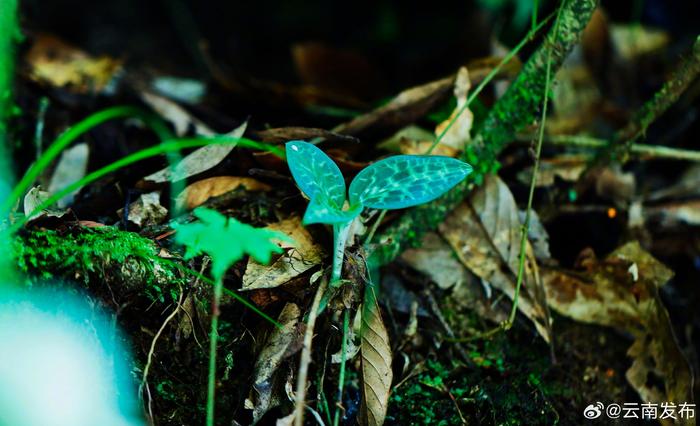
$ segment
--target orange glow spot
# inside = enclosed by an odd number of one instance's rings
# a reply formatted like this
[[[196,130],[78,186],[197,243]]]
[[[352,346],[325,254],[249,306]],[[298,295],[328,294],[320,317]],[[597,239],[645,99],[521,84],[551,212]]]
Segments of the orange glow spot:
[[[617,216],[617,212],[615,208],[610,208],[607,210],[607,214],[610,219],[612,219],[616,217]]]

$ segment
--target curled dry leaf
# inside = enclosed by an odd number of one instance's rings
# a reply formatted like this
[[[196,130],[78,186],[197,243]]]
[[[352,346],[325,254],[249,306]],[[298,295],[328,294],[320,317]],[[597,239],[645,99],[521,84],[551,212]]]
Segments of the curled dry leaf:
[[[285,249],[285,253],[268,265],[264,265],[249,259],[243,279],[242,290],[268,289],[282,285],[320,263],[323,256],[322,248],[314,242],[312,237],[302,224],[300,217],[293,217],[270,225],[265,228],[287,234],[294,242],[293,246],[285,242],[280,243],[281,248]]]
[[[474,192],[471,198],[456,208],[439,228],[442,235],[452,247],[462,263],[477,276],[502,291],[510,298],[514,297],[517,272],[518,273],[521,224],[516,203],[508,187],[496,176],[489,176],[481,187]],[[550,338],[547,325],[547,312],[543,304],[543,297],[539,293],[540,284],[537,266],[531,245],[527,242],[525,272],[518,305],[518,309],[535,324],[536,329],[547,342]]]
[[[215,132],[204,123],[192,115],[184,108],[174,101],[165,97],[146,90],[139,91],[142,100],[162,117],[173,125],[176,135],[182,137],[192,128],[197,135],[204,136],[214,136]]]
[[[473,122],[473,114],[467,106],[467,97],[471,84],[469,73],[466,67],[462,67],[458,72],[455,80],[454,89],[454,95],[457,102],[456,106],[449,118],[438,125],[435,130],[436,137],[446,131],[439,143],[456,150],[461,151],[471,138],[470,134]]]
[[[281,128],[272,128],[253,132],[261,141],[271,143],[283,143],[292,140],[305,140],[315,138],[322,138],[326,140],[334,140],[359,143],[359,140],[355,137],[332,132],[327,130],[318,128],[296,127],[283,127]]]
[[[193,209],[203,204],[211,198],[219,196],[239,188],[252,192],[269,191],[271,187],[253,178],[246,177],[226,176],[218,176],[197,181],[187,186],[176,198],[176,204],[178,208]]]
[[[361,359],[362,381],[362,402],[360,414],[362,420],[362,424],[370,426],[382,425],[385,420],[393,375],[391,367],[392,361],[392,355],[387,330],[382,320],[379,306],[376,299],[375,289],[372,285],[368,285],[365,291],[365,295],[361,317]]]
[[[160,191],[155,191],[140,195],[136,201],[132,202],[129,206],[127,218],[129,221],[141,227],[159,224],[163,222],[167,216],[169,210],[160,204]],[[124,218],[124,208],[117,211],[120,218]]]
[[[23,200],[23,206],[25,215],[29,215],[40,205],[51,197],[51,193],[44,191],[38,186],[28,191]],[[57,218],[61,218],[67,214],[69,210],[52,207],[48,207],[33,215],[28,218],[28,222],[49,217]]]
[[[257,423],[268,410],[275,407],[284,399],[280,396],[283,392],[277,379],[279,368],[283,361],[294,354],[300,349],[302,336],[300,325],[301,312],[298,306],[292,303],[287,303],[278,317],[278,321],[283,327],[273,329],[257,359],[254,368],[254,378],[253,391],[250,399],[252,402],[254,423]]]
[[[197,149],[186,156],[173,168],[169,166],[144,178],[145,183],[157,184],[161,184],[173,181],[178,181],[198,174],[208,170],[214,167],[224,160],[235,147],[235,144],[211,144]],[[232,138],[241,138],[245,132],[247,126],[247,122],[245,122],[225,136]]]
[[[598,260],[589,249],[578,258],[579,271],[544,269],[543,276],[550,306],[561,314],[582,322],[616,327],[627,331],[635,337],[635,341],[628,351],[628,355],[634,359],[626,375],[629,382],[638,392],[642,400],[658,403],[666,401],[692,401],[692,373],[685,358],[677,345],[667,312],[658,295],[658,290],[673,276],[673,272],[643,249],[637,242],[631,242],[619,248],[602,260]]]

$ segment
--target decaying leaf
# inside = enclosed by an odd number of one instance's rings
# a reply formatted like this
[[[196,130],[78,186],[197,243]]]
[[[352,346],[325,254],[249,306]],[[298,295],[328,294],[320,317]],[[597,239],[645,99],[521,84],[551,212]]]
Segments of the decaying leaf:
[[[333,129],[337,133],[356,135],[369,128],[374,128],[379,124],[389,127],[401,127],[412,122],[417,118],[424,115],[440,102],[446,98],[454,80],[453,76],[442,79],[408,89],[401,92],[387,104],[369,113],[360,116],[347,123],[341,125]]]
[[[213,168],[226,158],[231,151],[235,148],[235,144],[211,144],[197,149],[183,158],[174,168],[167,167],[144,178],[145,181],[151,183],[165,183],[171,181],[178,181],[198,174]],[[241,138],[245,132],[247,126],[247,122],[245,122],[225,136],[232,138]]]
[[[193,209],[203,204],[210,199],[242,187],[247,191],[253,192],[268,191],[271,189],[269,185],[263,183],[253,178],[232,176],[218,176],[197,181],[187,186],[176,198],[176,204],[178,208]]]
[[[673,272],[641,248],[637,242],[631,242],[614,251],[601,261],[589,249],[579,257],[578,264],[580,271],[568,271],[548,269],[543,270],[543,276],[550,306],[561,314],[582,322],[616,327],[627,331],[635,336],[635,340],[627,354],[634,360],[626,375],[629,382],[638,392],[642,400],[658,403],[666,401],[692,401],[692,373],[676,342],[667,312],[658,295],[658,290],[673,276]]]
[[[473,121],[473,114],[467,106],[467,97],[471,84],[469,73],[466,67],[462,67],[458,72],[455,80],[454,89],[454,95],[457,102],[456,106],[449,118],[438,125],[435,130],[436,137],[446,132],[439,143],[459,151],[463,150],[465,145],[471,138],[470,134]]]
[[[284,399],[275,394],[276,380],[281,363],[300,349],[303,334],[300,328],[301,311],[295,303],[287,303],[278,317],[278,322],[283,326],[273,330],[257,358],[254,369],[254,378],[253,391],[250,398],[252,402],[254,423],[257,423],[266,412],[280,403]]]
[[[162,117],[171,123],[175,130],[176,136],[184,136],[192,127],[196,135],[205,136],[214,136],[215,132],[200,120],[193,116],[184,108],[174,101],[163,96],[155,94],[146,90],[142,90],[140,95],[144,102],[147,104]]]
[[[55,193],[84,177],[87,170],[89,150],[87,143],[79,143],[64,151],[57,163],[49,183],[48,190],[51,193]],[[63,208],[71,204],[75,195],[80,191],[80,187],[56,202],[59,208]]]
[[[365,295],[361,317],[361,359],[362,381],[362,404],[360,414],[364,425],[373,426],[382,425],[385,419],[393,375],[391,367],[392,355],[387,331],[383,322],[373,286],[368,285],[365,291]]]
[[[41,188],[37,186],[30,189],[23,199],[24,214],[28,215],[32,214],[36,208],[51,197],[51,193],[41,190]],[[54,207],[49,207],[34,214],[28,218],[28,221],[33,221],[39,219],[50,217],[60,218],[67,214],[67,210]]]
[[[303,127],[283,127],[279,128],[272,128],[253,132],[262,142],[277,143],[283,143],[292,140],[306,140],[314,138],[322,138],[331,141],[335,140],[358,143],[358,139],[354,137],[332,132],[324,129]]]
[[[115,78],[122,68],[122,61],[105,56],[94,57],[74,46],[54,36],[45,34],[36,34],[31,48],[26,55],[26,60],[30,67],[30,78],[40,83],[62,88],[78,93],[85,94],[89,93],[96,94],[104,91]]]
[[[281,242],[280,246],[285,252],[268,266],[259,263],[252,259],[248,263],[243,279],[242,290],[248,290],[273,288],[283,284],[319,264],[323,256],[322,247],[314,242],[312,237],[303,226],[299,217],[292,217],[270,225],[265,228],[270,231],[287,235],[294,241],[293,247],[287,242]]]
[[[160,204],[160,191],[153,191],[139,196],[137,200],[133,202],[129,205],[127,217],[129,221],[141,227],[162,223],[168,215],[168,209]],[[124,209],[119,209],[118,214],[122,219],[125,213]]]
[[[456,257],[451,247],[436,233],[430,232],[423,237],[420,247],[406,250],[401,254],[401,259],[405,261],[415,269],[429,276],[440,288],[445,289],[464,283],[468,280],[467,272]]]
[[[490,176],[485,180],[484,185],[475,191],[469,201],[463,203],[453,211],[439,228],[440,232],[452,247],[460,260],[468,269],[485,281],[502,291],[510,298],[514,298],[516,278],[518,272],[521,224],[516,203],[508,187],[496,176]],[[537,293],[540,286],[536,263],[531,245],[528,241],[526,253],[525,272],[518,305],[518,309],[530,319],[545,340],[549,341],[546,312]]]

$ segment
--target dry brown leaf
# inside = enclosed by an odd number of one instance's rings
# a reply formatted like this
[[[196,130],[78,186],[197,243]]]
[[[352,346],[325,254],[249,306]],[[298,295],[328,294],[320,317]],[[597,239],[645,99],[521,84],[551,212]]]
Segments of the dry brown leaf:
[[[169,166],[144,178],[147,183],[153,183],[160,184],[172,181],[178,181],[198,174],[208,170],[214,167],[224,160],[235,147],[235,144],[211,144],[200,148],[192,152],[186,156],[173,168]],[[245,132],[247,125],[246,121],[237,128],[224,136],[232,138],[241,138]]]
[[[264,142],[273,143],[282,143],[291,140],[321,138],[331,141],[334,140],[359,143],[358,139],[354,137],[332,132],[324,129],[303,127],[283,127],[281,128],[272,128],[254,132],[258,139]]]
[[[535,183],[537,187],[546,187],[554,184],[557,177],[567,182],[576,182],[585,169],[590,157],[582,155],[561,155],[554,158],[541,160],[540,165]],[[532,167],[529,167],[518,173],[517,177],[519,181],[525,184],[529,184],[532,179]]]
[[[410,88],[401,92],[388,103],[369,113],[360,116],[347,123],[341,125],[333,129],[334,132],[352,135],[356,135],[367,129],[379,126],[396,128],[413,122],[418,118],[423,116],[439,103],[445,100],[453,84],[454,78],[452,76],[422,85]]]
[[[51,193],[44,191],[38,186],[30,189],[25,196],[23,200],[23,206],[25,215],[29,215],[40,205],[51,197]],[[61,209],[54,207],[48,207],[27,218],[28,223],[38,219],[51,218],[62,218],[68,213],[68,209]]]
[[[454,87],[455,75],[451,76],[407,89],[400,93],[388,103],[372,111],[358,117],[333,129],[336,132],[351,135],[356,135],[368,129],[379,130],[402,128],[414,122],[419,118],[425,116],[432,108],[448,99],[450,89]],[[500,61],[497,57],[473,60],[467,65],[470,70],[472,84],[478,84],[485,78]],[[521,64],[517,61],[511,61],[499,70],[498,77],[511,77],[519,72]]]
[[[191,126],[194,130],[195,134],[202,136],[214,136],[216,133],[203,122],[190,114],[187,110],[174,101],[163,96],[144,90],[139,91],[142,100],[161,116],[172,124],[175,130],[176,135],[182,137],[190,130]]]
[[[279,243],[282,248],[287,249],[285,253],[268,265],[261,265],[250,258],[243,278],[242,290],[248,290],[267,289],[277,287],[317,265],[321,262],[323,255],[323,248],[314,242],[312,237],[302,224],[299,217],[292,217],[267,226],[266,229],[278,231],[290,236],[294,241],[293,246],[285,242]]]
[[[257,423],[266,412],[280,403],[281,398],[275,395],[276,373],[282,362],[299,350],[302,336],[300,325],[301,312],[298,306],[292,303],[287,303],[282,310],[277,320],[283,328],[275,328],[268,338],[263,349],[258,356],[254,368],[254,378],[253,391],[250,398],[253,406],[253,415],[254,423]]]
[[[25,58],[30,67],[29,74],[31,79],[40,83],[62,88],[78,93],[85,94],[90,93],[94,94],[102,92],[114,79],[122,68],[122,61],[105,56],[92,56],[72,45],[54,36],[46,34],[39,34],[34,37],[34,43]]]
[[[627,379],[639,394],[642,400],[657,403],[668,401],[692,401],[692,374],[685,359],[676,342],[667,312],[658,295],[658,290],[673,276],[673,272],[640,247],[637,242],[631,242],[619,248],[602,260],[598,260],[589,249],[579,257],[578,266],[581,271],[568,271],[548,269],[542,270],[550,306],[561,314],[582,322],[618,327],[635,335],[635,341],[628,351],[628,355],[634,359],[626,375]],[[665,383],[661,388],[657,383]]]
[[[496,176],[490,176],[485,179],[484,185],[477,189],[469,200],[457,207],[439,227],[441,234],[452,247],[462,263],[478,277],[502,291],[510,298],[514,298],[516,278],[518,272],[521,224],[516,203],[508,187]],[[531,245],[528,241],[526,253],[525,272],[518,305],[518,309],[533,322],[537,330],[545,340],[549,341],[546,313],[537,292],[540,286],[536,263]]]
[[[470,134],[473,122],[473,113],[466,107],[468,92],[471,87],[471,83],[468,71],[466,67],[462,67],[458,72],[455,80],[454,89],[454,95],[457,102],[456,107],[448,119],[436,126],[435,132],[436,138],[446,130],[446,132],[439,143],[455,150],[460,151],[464,149],[465,144],[471,140]]]
[[[451,247],[436,233],[430,232],[425,235],[421,242],[420,248],[413,248],[405,250],[400,257],[412,267],[428,276],[442,289],[446,289],[463,284],[468,281],[468,273],[456,257]]]
[[[138,196],[137,200],[131,203],[128,210],[128,220],[133,223],[141,227],[146,226],[159,224],[163,222],[167,216],[169,210],[160,204],[160,191],[155,191]],[[121,219],[124,214],[124,209],[119,209],[117,213]]]
[[[218,176],[197,181],[189,185],[177,196],[176,201],[177,208],[193,209],[203,204],[211,198],[219,196],[242,187],[247,191],[254,192],[267,191],[272,190],[270,186],[250,177],[222,176]]]
[[[360,411],[361,424],[372,426],[379,426],[383,424],[386,415],[393,374],[391,367],[392,355],[387,331],[381,317],[380,309],[372,286],[368,285],[365,291],[365,295],[361,317],[361,358],[362,380],[362,403]]]

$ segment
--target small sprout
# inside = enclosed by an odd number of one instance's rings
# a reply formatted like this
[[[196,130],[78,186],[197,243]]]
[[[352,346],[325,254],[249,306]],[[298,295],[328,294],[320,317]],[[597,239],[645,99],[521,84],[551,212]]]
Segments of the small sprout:
[[[304,224],[324,223],[333,225],[335,244],[332,282],[337,283],[340,278],[340,270],[350,223],[360,214],[365,207],[380,209],[397,209],[411,207],[434,200],[464,179],[473,170],[470,165],[454,158],[439,156],[400,155],[387,158],[374,163],[362,170],[351,182],[347,199],[344,178],[337,165],[322,151],[314,145],[301,141],[291,141],[286,144],[287,161],[292,174],[298,186],[310,200],[303,219]]]

